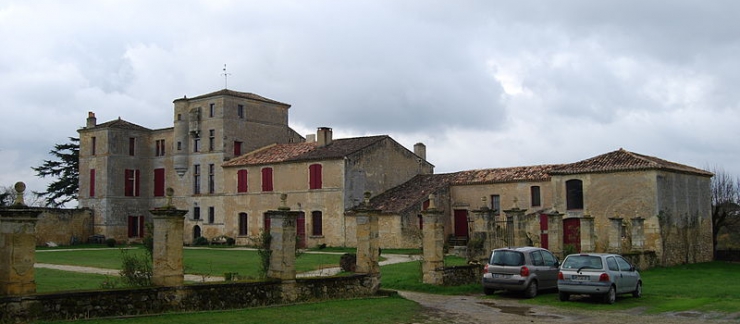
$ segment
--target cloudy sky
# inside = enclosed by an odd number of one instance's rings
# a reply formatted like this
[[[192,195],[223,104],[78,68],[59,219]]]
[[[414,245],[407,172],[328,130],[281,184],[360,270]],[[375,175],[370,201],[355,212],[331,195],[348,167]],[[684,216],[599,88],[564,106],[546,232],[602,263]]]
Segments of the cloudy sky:
[[[302,134],[314,133],[317,126],[333,127],[336,137],[388,134],[411,150],[414,143],[423,142],[437,173],[483,168],[574,162],[621,148],[701,168],[719,167],[734,175],[740,175],[740,126],[740,2],[736,1],[409,1],[223,1],[56,1],[0,0],[0,120],[0,187],[24,180],[31,190],[44,190],[47,180],[36,178],[30,167],[40,165],[55,143],[63,143],[83,125],[88,111],[94,111],[100,123],[119,117],[149,128],[171,127],[173,99],[204,94],[224,88],[223,65],[227,65],[229,89],[250,92],[291,104],[290,125]]]

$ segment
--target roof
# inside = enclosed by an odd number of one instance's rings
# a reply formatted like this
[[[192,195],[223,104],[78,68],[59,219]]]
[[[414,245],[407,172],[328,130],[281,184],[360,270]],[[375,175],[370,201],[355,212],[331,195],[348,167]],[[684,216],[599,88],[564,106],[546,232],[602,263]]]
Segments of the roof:
[[[115,128],[133,130],[146,131],[150,131],[150,129],[124,120],[119,117],[118,119],[99,124],[98,124],[93,128]],[[87,128],[90,129],[92,128]]]
[[[452,174],[451,184],[456,185],[468,185],[498,183],[520,182],[539,181],[550,181],[550,171],[563,165],[536,165],[534,166],[526,166],[502,168],[483,169],[462,171]]]
[[[654,157],[631,152],[621,149],[601,155],[592,158],[569,164],[562,165],[561,167],[551,170],[549,174],[556,175],[579,174],[584,173],[599,173],[644,170],[662,170],[675,172],[686,173],[710,177],[714,175],[711,172]]]
[[[298,143],[276,144],[259,149],[233,159],[223,164],[224,167],[257,165],[318,160],[324,160],[341,159],[383,140],[391,138],[385,134],[379,136],[357,137],[353,138],[337,139],[325,146],[319,147],[316,142],[306,143]]]
[[[202,95],[190,98],[185,97],[176,99],[172,102],[175,102],[181,100],[196,100],[218,96],[230,96],[253,100],[260,101],[268,103],[281,105],[289,107],[292,105],[274,100],[252,93],[235,91],[226,89],[221,90]]]

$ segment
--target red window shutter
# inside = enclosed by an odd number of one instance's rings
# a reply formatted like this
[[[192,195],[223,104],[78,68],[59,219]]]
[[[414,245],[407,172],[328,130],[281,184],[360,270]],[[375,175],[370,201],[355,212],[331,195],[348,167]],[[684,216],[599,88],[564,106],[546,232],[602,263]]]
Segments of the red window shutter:
[[[125,196],[133,196],[133,180],[132,182],[133,176],[133,170],[127,169],[125,171],[124,192]]]
[[[165,195],[165,169],[163,168],[159,168],[154,170],[154,191],[153,193],[155,197],[161,197]]]
[[[309,185],[310,189],[321,189],[322,187],[322,165],[318,164],[313,164],[309,166],[309,174],[310,178],[309,181]]]
[[[272,168],[263,168],[262,171],[262,191],[273,191],[273,172]]]
[[[143,216],[139,216],[138,218],[139,224],[139,228],[138,226],[139,232],[139,237],[144,237],[145,226],[145,219]]]
[[[244,192],[248,192],[248,186],[247,181],[248,179],[247,174],[248,176],[247,170],[239,170],[238,173],[237,182],[238,180],[237,188],[238,186],[237,191],[241,193]]]
[[[134,170],[134,196],[140,196],[140,170],[136,169],[138,170]]]
[[[234,156],[239,156],[242,154],[241,151],[242,142],[238,141],[234,141]]]
[[[89,195],[90,197],[94,197],[95,195],[95,169],[90,169],[90,181]]]
[[[133,237],[134,235],[135,220],[133,216],[128,216],[128,237]]]

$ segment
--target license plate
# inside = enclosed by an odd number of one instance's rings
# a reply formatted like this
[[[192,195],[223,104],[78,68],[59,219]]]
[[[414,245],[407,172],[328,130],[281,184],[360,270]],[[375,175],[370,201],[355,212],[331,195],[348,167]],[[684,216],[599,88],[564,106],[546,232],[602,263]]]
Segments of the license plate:
[[[512,276],[509,274],[493,274],[493,278],[508,278]]]
[[[572,275],[571,279],[574,280],[582,281],[586,281],[590,280],[590,276],[586,275]]]

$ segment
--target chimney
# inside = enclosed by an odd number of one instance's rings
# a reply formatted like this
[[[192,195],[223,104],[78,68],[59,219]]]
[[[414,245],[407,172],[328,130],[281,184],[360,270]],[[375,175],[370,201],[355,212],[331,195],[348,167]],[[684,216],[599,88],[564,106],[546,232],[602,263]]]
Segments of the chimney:
[[[306,137],[306,143],[311,143],[316,142],[316,134],[307,134]]]
[[[96,126],[96,118],[94,112],[90,111],[89,113],[88,111],[88,116],[86,124],[86,128],[92,128]]]
[[[328,145],[332,142],[332,129],[328,127],[319,127],[317,131],[317,138],[318,146],[321,147]]]
[[[419,142],[414,145],[414,153],[418,156],[424,160],[426,160],[426,147],[423,143]]]

